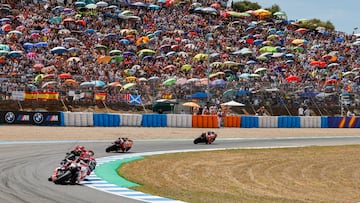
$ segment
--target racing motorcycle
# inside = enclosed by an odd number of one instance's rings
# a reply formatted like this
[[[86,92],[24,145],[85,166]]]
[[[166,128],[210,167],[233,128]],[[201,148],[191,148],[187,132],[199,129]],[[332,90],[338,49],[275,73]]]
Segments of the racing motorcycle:
[[[194,144],[202,143],[209,144],[213,143],[217,137],[217,134],[213,132],[205,132],[203,133],[198,137],[194,139]]]
[[[119,151],[125,152],[129,151],[132,147],[133,145],[133,141],[127,138],[119,138],[119,139],[111,143],[113,144],[105,149],[105,150],[107,153],[112,152],[121,152]]]
[[[85,179],[86,175],[91,173],[88,173],[88,167],[81,164],[77,161],[68,160],[66,161],[64,160],[61,165],[54,170],[52,175],[51,176],[48,180],[53,182],[56,184],[75,184]]]

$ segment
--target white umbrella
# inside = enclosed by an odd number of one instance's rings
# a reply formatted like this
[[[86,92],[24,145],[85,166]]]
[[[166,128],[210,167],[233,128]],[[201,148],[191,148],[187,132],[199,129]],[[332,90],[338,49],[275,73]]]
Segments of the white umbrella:
[[[108,5],[108,3],[103,1],[100,1],[95,4],[95,5],[99,7],[107,7]]]
[[[231,106],[229,107],[234,106],[244,106],[246,105],[241,103],[231,100],[233,101],[226,102],[221,104],[221,106]]]

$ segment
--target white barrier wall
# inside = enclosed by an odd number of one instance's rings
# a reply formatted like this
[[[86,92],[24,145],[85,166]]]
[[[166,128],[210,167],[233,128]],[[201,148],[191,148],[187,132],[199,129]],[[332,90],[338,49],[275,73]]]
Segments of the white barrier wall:
[[[142,116],[141,114],[120,114],[120,126],[136,126],[140,127],[141,126]]]
[[[71,126],[84,127],[93,126],[93,113],[91,112],[63,112],[64,118],[64,125],[67,126]]]
[[[303,128],[321,128],[321,116],[301,116],[300,119],[300,127]]]
[[[258,117],[259,121],[258,119],[259,124],[259,128],[277,128],[278,126],[278,117],[276,116],[260,116]]]
[[[191,128],[192,126],[192,115],[182,114],[167,114],[167,127],[176,127],[187,128]]]

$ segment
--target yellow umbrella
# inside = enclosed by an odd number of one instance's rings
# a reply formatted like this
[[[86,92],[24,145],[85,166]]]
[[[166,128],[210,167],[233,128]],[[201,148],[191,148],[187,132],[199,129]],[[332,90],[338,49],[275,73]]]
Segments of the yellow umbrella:
[[[182,104],[182,106],[193,107],[199,108],[201,106],[194,102],[186,102]]]
[[[189,71],[192,67],[192,65],[188,64],[186,64],[182,66],[181,69],[182,70]]]
[[[263,9],[258,9],[254,11],[255,16],[259,16],[263,17],[264,16],[268,16],[272,14],[270,11]]]
[[[196,54],[193,58],[196,60],[207,59],[208,58],[208,54],[200,53],[198,54]]]
[[[99,56],[97,59],[97,63],[108,63],[111,59],[111,57],[109,56],[102,55],[104,56]]]
[[[128,76],[130,77],[126,77],[124,80],[124,81],[129,82],[138,82],[139,80],[137,77],[133,76]]]

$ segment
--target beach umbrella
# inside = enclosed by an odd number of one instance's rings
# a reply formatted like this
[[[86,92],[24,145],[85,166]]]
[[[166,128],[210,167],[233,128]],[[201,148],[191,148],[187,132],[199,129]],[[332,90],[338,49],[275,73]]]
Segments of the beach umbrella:
[[[90,3],[92,4],[87,4],[85,7],[85,8],[90,9],[96,9],[98,6],[96,4]]]
[[[291,75],[287,77],[286,80],[288,82],[299,82],[300,80],[300,78],[299,77],[294,75]]]
[[[122,87],[124,90],[129,89],[137,85],[135,84],[137,83],[128,83],[122,86]]]
[[[69,34],[72,32],[68,29],[62,29],[58,31],[58,34],[63,35]]]
[[[110,56],[121,55],[122,54],[120,50],[111,50],[109,53]]]
[[[73,76],[69,73],[62,73],[58,75],[58,78],[63,79],[71,79],[72,77]]]
[[[21,57],[23,53],[22,51],[10,51],[8,54],[10,57],[17,58]]]
[[[113,82],[106,85],[106,87],[121,87],[123,86],[119,83],[121,82],[115,81],[117,82]]]
[[[187,80],[187,83],[195,83],[200,81],[200,79],[198,78],[191,78]]]
[[[194,102],[186,102],[181,105],[183,106],[192,107],[199,108],[200,106],[200,105]]]
[[[0,44],[0,50],[10,51],[10,49],[9,45],[4,44]]]
[[[94,83],[87,81],[83,82],[79,85],[80,88],[84,88],[93,87],[94,85]]]
[[[37,57],[37,54],[33,52],[30,52],[25,55],[30,58],[34,58]]]
[[[246,105],[232,100],[231,101],[219,104],[222,106],[227,106],[232,107],[236,106],[234,107],[238,106],[242,107]]]
[[[78,1],[74,3],[75,7],[85,7],[86,5],[86,3],[81,1]]]
[[[96,3],[96,6],[99,7],[107,7],[108,5],[108,3],[103,1],[100,1]]]
[[[5,50],[0,50],[0,56],[7,56],[9,53],[9,51]]]
[[[170,78],[166,80],[162,83],[164,86],[170,86],[175,84],[177,80],[176,78]]]
[[[143,49],[139,51],[138,54],[150,54],[151,55],[157,53],[153,50],[149,49]]]
[[[192,65],[190,64],[184,64],[181,68],[181,70],[189,71],[192,67]]]
[[[254,73],[261,73],[266,72],[267,68],[259,68],[255,70]]]
[[[138,82],[139,80],[137,77],[133,76],[129,76],[125,78],[124,81],[127,82]]]
[[[222,79],[218,79],[214,80],[210,82],[210,86],[224,86],[228,83],[224,80]]]
[[[208,54],[200,53],[198,54],[196,54],[193,58],[193,59],[198,60],[206,60],[208,58]]]
[[[100,80],[95,80],[90,82],[92,83],[94,87],[102,87],[106,85],[105,82],[104,82]]]
[[[149,9],[158,10],[162,7],[158,6],[160,5],[150,4],[148,6]]]
[[[35,43],[33,46],[34,48],[47,47],[48,47],[48,43],[46,42],[37,42],[39,43]]]
[[[113,63],[120,63],[124,60],[123,59],[122,55],[114,55],[116,56],[112,56],[110,59],[110,62]]]
[[[255,73],[254,74],[250,74],[249,77],[255,78],[256,77],[260,77],[260,75]]]
[[[69,51],[67,49],[61,46],[59,46],[54,48],[53,48],[50,50],[52,54],[61,54],[66,53]]]
[[[64,85],[76,87],[78,86],[78,82],[77,82],[73,79],[67,79],[63,81],[65,82],[61,83]]]
[[[56,86],[57,85],[57,81],[49,81],[45,83],[40,87],[43,88],[52,88]]]

